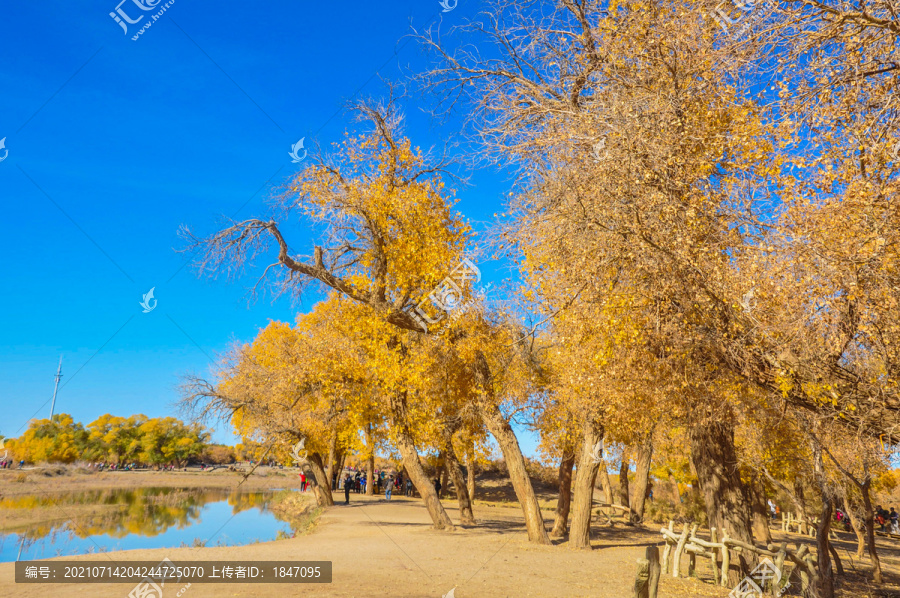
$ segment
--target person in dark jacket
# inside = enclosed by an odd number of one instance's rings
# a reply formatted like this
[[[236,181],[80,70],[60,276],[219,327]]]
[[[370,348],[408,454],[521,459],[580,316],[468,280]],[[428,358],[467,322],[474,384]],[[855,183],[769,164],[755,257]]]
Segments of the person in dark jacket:
[[[345,505],[349,505],[350,494],[351,482],[351,478],[349,474],[345,477],[344,483]]]

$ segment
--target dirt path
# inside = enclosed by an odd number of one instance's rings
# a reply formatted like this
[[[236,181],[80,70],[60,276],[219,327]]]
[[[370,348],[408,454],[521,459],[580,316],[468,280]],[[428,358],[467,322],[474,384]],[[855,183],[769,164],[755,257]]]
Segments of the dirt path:
[[[621,529],[605,529],[595,551],[570,551],[564,546],[539,547],[527,543],[520,511],[512,507],[475,507],[480,526],[448,533],[432,531],[426,511],[419,501],[400,497],[389,503],[380,498],[352,495],[350,506],[339,505],[325,512],[311,535],[242,547],[185,548],[145,550],[110,553],[110,558],[159,561],[167,557],[176,562],[186,560],[331,560],[335,565],[332,585],[220,584],[195,584],[182,594],[183,598],[217,598],[224,596],[267,598],[290,596],[344,597],[442,597],[455,587],[455,598],[519,597],[569,597],[620,598],[631,596],[636,559],[643,555],[645,545],[656,540],[656,533]],[[0,565],[0,596],[41,598],[61,591],[67,596],[125,598],[134,585],[120,584],[15,585],[12,562]],[[693,580],[662,578],[660,597],[691,596],[726,596],[728,592]],[[163,598],[173,598],[180,587],[165,591]],[[106,560],[96,555],[74,559],[87,561]],[[458,522],[458,513],[451,507],[450,516]]]

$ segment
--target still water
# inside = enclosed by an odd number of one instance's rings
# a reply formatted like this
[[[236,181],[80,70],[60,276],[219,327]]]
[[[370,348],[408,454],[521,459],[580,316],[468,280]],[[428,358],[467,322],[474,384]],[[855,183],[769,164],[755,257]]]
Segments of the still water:
[[[241,545],[275,539],[279,532],[291,534],[291,526],[280,519],[268,508],[275,492],[236,492],[225,489],[138,488],[96,490],[73,493],[46,495],[35,494],[7,495],[0,498],[0,509],[12,513],[41,508],[46,512],[48,521],[16,528],[14,532],[0,532],[0,562],[37,559],[131,549],[193,546],[202,542],[207,546]]]

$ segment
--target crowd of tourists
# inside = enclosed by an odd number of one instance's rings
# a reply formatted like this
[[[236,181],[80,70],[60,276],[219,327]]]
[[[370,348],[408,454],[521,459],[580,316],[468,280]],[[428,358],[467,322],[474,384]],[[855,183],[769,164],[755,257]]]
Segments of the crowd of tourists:
[[[900,534],[900,516],[892,506],[889,511],[878,505],[875,510],[875,523],[880,526],[880,531],[888,531],[894,534]]]
[[[884,509],[880,504],[874,510],[874,524],[883,532],[887,532],[895,534],[900,534],[900,514],[892,507],[888,510]],[[835,509],[835,521],[847,531],[852,530],[852,523],[842,502],[839,502]],[[770,514],[773,520],[778,520],[781,516],[781,509],[769,499],[768,503]]]
[[[343,491],[345,495],[345,504],[349,504],[350,493],[365,494],[371,485],[372,494],[384,496],[386,500],[390,501],[394,492],[404,492],[407,497],[412,496],[414,491],[413,484],[411,480],[401,472],[375,469],[370,481],[367,471],[354,466],[345,468],[339,475],[336,471],[332,477],[332,491]],[[306,491],[310,486],[311,482],[304,473],[301,473],[301,490]],[[435,487],[439,490],[441,481],[435,480]]]
[[[900,534],[900,516],[896,510],[892,507],[888,510],[884,509],[880,504],[874,509],[874,524],[883,532],[889,532],[895,534]],[[846,511],[840,507],[836,508],[835,518],[838,523],[843,525],[848,531],[851,527],[851,523]]]
[[[11,469],[14,464],[14,460],[7,458],[3,458],[5,459],[0,459],[0,469]],[[18,468],[20,469],[24,468],[25,462],[24,460],[19,461]]]
[[[108,464],[105,462],[92,462],[87,464],[87,468],[101,472],[105,470],[110,471],[130,471],[136,468],[138,466],[135,462],[124,464],[114,463]]]

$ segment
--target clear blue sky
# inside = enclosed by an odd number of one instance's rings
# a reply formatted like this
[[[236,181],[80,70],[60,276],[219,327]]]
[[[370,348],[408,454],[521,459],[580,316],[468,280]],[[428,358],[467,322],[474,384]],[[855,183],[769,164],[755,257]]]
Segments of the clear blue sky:
[[[131,38],[164,4],[144,13],[134,3],[156,4],[156,0],[125,0],[120,9],[132,19],[146,15],[126,33],[110,16],[119,0],[89,0],[82,2],[5,3],[0,8],[0,29],[5,55],[0,72],[0,135],[9,153],[0,164],[0,196],[7,225],[1,237],[0,317],[3,333],[0,360],[0,434],[18,436],[31,416],[47,417],[58,356],[65,356],[57,410],[86,423],[104,413],[172,415],[179,374],[207,372],[212,359],[234,340],[248,341],[270,319],[293,321],[295,310],[286,299],[247,304],[246,293],[255,277],[236,282],[199,280],[177,252],[179,224],[209,233],[222,215],[262,216],[269,189],[296,170],[287,154],[299,138],[326,145],[338,139],[350,122],[341,109],[355,95],[382,97],[385,88],[375,73],[395,80],[422,67],[423,57],[415,42],[405,43],[411,21],[420,26],[442,15],[438,0],[383,2],[196,2],[177,0],[135,42]],[[460,208],[477,227],[501,209],[506,178],[494,172],[475,172],[473,186],[459,191]],[[459,131],[455,124],[437,126],[414,100],[405,100],[409,136],[420,146],[439,145]],[[476,1],[464,1],[443,16],[445,29],[480,9]],[[157,308],[145,315],[138,302],[154,286]],[[505,276],[504,270],[483,264],[488,281]],[[221,430],[215,439],[231,443],[231,435]],[[300,309],[308,309],[315,296],[309,296]]]

